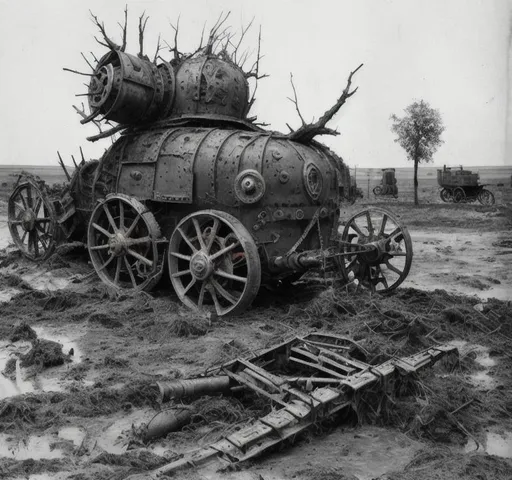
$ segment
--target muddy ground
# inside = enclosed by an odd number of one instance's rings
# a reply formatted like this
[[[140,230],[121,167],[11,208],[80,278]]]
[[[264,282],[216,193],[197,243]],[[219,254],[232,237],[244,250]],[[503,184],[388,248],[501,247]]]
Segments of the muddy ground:
[[[212,398],[194,401],[196,412],[192,425],[147,445],[140,437],[141,428],[162,408],[154,382],[200,374],[213,365],[262,349],[294,335],[318,330],[352,336],[370,353],[369,363],[377,364],[396,356],[409,355],[434,344],[451,343],[459,347],[460,363],[456,366],[426,370],[393,401],[387,402],[378,415],[371,405],[321,425],[289,444],[233,472],[205,469],[182,472],[175,478],[273,480],[294,478],[300,480],[363,479],[512,479],[512,211],[505,206],[487,207],[432,204],[418,207],[395,202],[389,206],[409,228],[414,244],[415,256],[408,280],[393,294],[382,296],[343,287],[301,283],[281,292],[262,291],[252,308],[242,316],[211,320],[183,309],[168,285],[164,285],[151,294],[115,295],[100,284],[82,248],[62,249],[39,267],[23,259],[9,243],[3,209],[0,226],[0,371],[0,479],[119,479],[153,469],[196,447],[207,444],[269,410],[265,402],[242,398]],[[365,206],[359,205],[342,210],[342,219]]]

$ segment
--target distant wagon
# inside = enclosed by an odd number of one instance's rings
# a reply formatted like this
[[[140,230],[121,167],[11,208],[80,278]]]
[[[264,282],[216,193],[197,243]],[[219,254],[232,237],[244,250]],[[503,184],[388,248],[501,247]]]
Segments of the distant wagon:
[[[437,178],[439,186],[441,187],[440,194],[441,199],[445,202],[451,202],[458,203],[479,201],[483,205],[493,205],[495,202],[495,198],[492,192],[484,188],[485,185],[479,185],[479,174],[468,170],[464,170],[462,166],[458,169],[453,169],[445,166],[437,171]]]
[[[387,168],[382,170],[382,177],[381,184],[377,186],[373,189],[373,193],[377,196],[384,195],[391,195],[394,197],[396,197],[398,193],[397,182],[395,175],[395,168]]]

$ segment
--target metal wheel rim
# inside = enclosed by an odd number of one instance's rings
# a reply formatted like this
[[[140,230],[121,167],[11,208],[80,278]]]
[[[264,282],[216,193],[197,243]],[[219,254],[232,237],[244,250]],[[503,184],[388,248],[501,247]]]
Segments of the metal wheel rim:
[[[340,257],[339,265],[343,276],[346,280],[368,288],[373,292],[387,292],[396,288],[404,281],[408,274],[412,263],[413,253],[412,241],[406,227],[401,225],[393,214],[384,208],[371,208],[360,212],[350,218],[347,222],[342,234],[342,241],[358,245],[378,245],[378,253],[365,254],[359,253]],[[350,247],[343,247],[344,252],[350,253]]]
[[[253,301],[259,289],[261,280],[261,265],[256,245],[250,233],[236,218],[224,212],[212,210],[204,210],[192,214],[181,220],[171,236],[168,251],[168,265],[170,278],[175,291],[182,302],[190,308],[196,310],[213,310],[218,316],[231,315],[243,312]]]
[[[88,228],[88,250],[93,265],[100,279],[110,287],[118,290],[147,291],[154,287],[162,275],[163,265],[163,256],[159,250],[159,241],[161,237],[160,229],[152,213],[147,210],[139,201],[126,195],[116,194],[109,196],[98,204],[91,215]]]
[[[450,191],[444,188],[440,191],[440,196],[442,201],[444,202],[448,202],[450,199],[451,198]]]
[[[483,205],[490,206],[494,205],[495,201],[495,199],[494,195],[491,191],[487,190],[483,189],[478,196],[478,198],[479,202]]]
[[[57,227],[56,212],[46,193],[33,183],[29,181],[18,185],[10,197],[8,203],[8,226],[14,242],[26,258],[35,261],[43,261],[51,255],[56,245]]]
[[[459,187],[454,191],[453,196],[454,203],[460,203],[464,201],[466,197],[464,190],[463,190]]]

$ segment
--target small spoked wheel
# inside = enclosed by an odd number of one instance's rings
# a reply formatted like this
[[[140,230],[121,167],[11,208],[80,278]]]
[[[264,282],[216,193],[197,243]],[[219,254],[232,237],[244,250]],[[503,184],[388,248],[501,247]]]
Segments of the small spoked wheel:
[[[440,197],[443,202],[449,202],[452,198],[452,196],[450,190],[443,188],[440,192]]]
[[[52,254],[57,242],[58,227],[55,210],[51,201],[42,186],[37,185],[34,181],[28,180],[18,185],[10,196],[8,203],[8,226],[14,242],[26,258],[35,261],[43,261]]]
[[[373,190],[374,195],[379,196],[377,195],[381,195],[383,194],[383,190],[382,187],[378,186],[376,186]]]
[[[339,257],[339,264],[342,274],[347,282],[353,282],[360,286],[368,287],[371,291],[387,292],[395,289],[404,281],[410,270],[413,255],[412,242],[408,232],[389,211],[379,208],[373,208],[362,211],[350,218],[344,228],[341,241],[342,253]]]
[[[261,265],[256,245],[250,233],[236,218],[224,212],[213,210],[204,210],[192,214],[182,219],[171,236],[168,252],[168,264],[170,278],[176,293],[182,302],[190,308],[197,310],[214,310],[218,316],[239,314],[249,307],[258,292],[261,280]]]
[[[461,203],[466,201],[466,195],[463,189],[459,187],[458,187],[454,190],[453,195],[453,199],[454,203]]]
[[[152,213],[138,200],[123,194],[111,194],[98,204],[91,216],[88,228],[88,248],[91,260],[98,275],[104,283],[113,288],[137,291],[143,290],[148,291],[154,287],[160,278],[163,270],[163,255],[160,251],[162,242],[160,229]]]
[[[495,198],[493,194],[493,193],[488,190],[484,189],[482,189],[482,190],[478,195],[478,200],[482,205],[491,206],[495,204]]]

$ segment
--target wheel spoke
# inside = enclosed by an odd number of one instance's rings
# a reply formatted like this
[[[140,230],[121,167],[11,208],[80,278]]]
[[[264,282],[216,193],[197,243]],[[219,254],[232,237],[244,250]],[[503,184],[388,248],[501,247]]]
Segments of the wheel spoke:
[[[223,297],[229,302],[233,305],[235,305],[236,304],[238,300],[230,293],[226,290],[214,279],[211,280],[213,288]]]
[[[42,197],[38,196],[37,199],[36,204],[33,210],[34,214],[37,216],[39,210],[41,206],[43,199],[42,201]]]
[[[39,238],[36,230],[34,230],[29,233],[33,234],[33,241],[32,239],[34,250],[35,256],[38,257],[39,255],[39,246],[38,242]]]
[[[206,253],[208,253],[209,254],[214,241],[217,233],[220,222],[217,218],[214,218],[214,223],[209,234],[208,245],[207,243],[206,249]]]
[[[210,286],[209,291],[213,300],[218,317],[222,315],[222,309],[217,296],[215,288],[211,285]]]
[[[390,264],[389,259],[385,261],[385,263],[388,268],[389,269],[397,274],[401,276],[403,273],[404,272],[400,270],[394,266]]]
[[[117,284],[118,284],[121,270],[122,262],[122,257],[117,257],[117,262],[115,275],[114,279],[114,283]]]
[[[50,218],[44,217],[46,218],[37,218],[35,219],[35,223],[51,223],[52,219]]]
[[[143,244],[147,244],[152,242],[152,239],[148,236],[144,237],[138,238],[129,238],[126,240],[126,244],[130,246]]]
[[[172,252],[171,250],[170,255],[171,255],[175,257],[184,260],[189,261],[191,260],[191,256],[187,255],[183,255],[183,254],[176,252]]]
[[[237,247],[241,243],[238,241],[234,243],[229,245],[226,247],[220,250],[214,254],[210,256],[210,261],[212,261],[216,259],[221,256]]]
[[[103,206],[103,209],[113,230],[116,234],[119,230],[115,222],[109,209],[105,203]]]
[[[176,272],[171,275],[174,278],[176,278],[189,274],[191,275],[191,270],[189,269],[185,270],[184,270]]]
[[[97,270],[98,272],[101,271],[107,267],[116,257],[112,254],[110,254],[110,256],[108,260]]]
[[[236,281],[243,283],[247,283],[247,278],[245,277],[238,276],[224,271],[219,269],[215,270],[213,273],[221,277]]]
[[[124,221],[125,223],[125,218],[124,205],[122,200],[119,200],[119,220],[120,224],[119,228],[122,230],[125,226]]]
[[[89,249],[94,251],[98,250],[102,250],[110,248],[110,245],[106,244],[101,244],[103,245],[97,245],[89,247]]]
[[[94,228],[106,236],[110,238],[111,234],[111,233],[106,230],[102,227],[96,223],[92,223],[93,228]]]
[[[27,208],[23,195],[22,196],[20,192],[17,196],[21,198],[23,205],[21,205],[17,202],[15,201],[13,202],[15,206],[17,206],[20,210],[24,211],[28,209]]]
[[[32,208],[33,204],[32,189],[30,184],[26,190],[27,194],[27,199],[28,207],[31,208]]]
[[[359,227],[355,222],[355,220],[353,220],[350,225],[353,229],[354,230],[355,230],[358,235],[358,236],[363,237],[365,236]]]
[[[366,211],[367,225],[368,231],[370,236],[373,236],[374,232],[374,229],[370,214],[369,210]]]
[[[124,261],[128,271],[133,287],[134,288],[138,287],[137,286],[137,283],[135,278],[130,264],[126,256],[124,256]]]
[[[200,289],[197,306],[198,306],[199,309],[203,309],[202,308],[204,301],[204,296],[206,288],[206,282],[203,282]]]
[[[197,249],[192,243],[183,230],[179,227],[177,227],[177,230],[185,241],[192,251],[194,253],[196,253],[198,251]]]
[[[383,217],[381,225],[379,231],[379,237],[383,236],[384,234],[387,221],[388,217],[385,213],[383,216]]]
[[[145,264],[150,267],[153,267],[153,261],[136,252],[129,248],[127,250],[128,255],[129,254],[141,262]]]
[[[208,252],[206,248],[200,227],[198,220],[196,218],[192,218],[192,222],[194,226],[199,244],[202,251]]]
[[[187,293],[192,287],[196,282],[198,280],[194,277],[193,276],[191,280],[185,288],[183,292],[183,295],[186,295]]]
[[[141,218],[140,214],[137,214],[137,215],[133,222],[130,226],[125,235],[126,238],[130,237],[130,236],[139,220]]]

